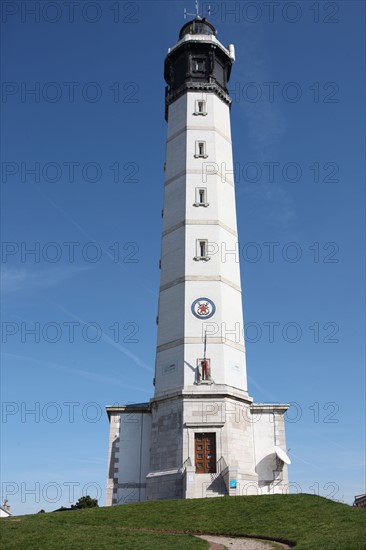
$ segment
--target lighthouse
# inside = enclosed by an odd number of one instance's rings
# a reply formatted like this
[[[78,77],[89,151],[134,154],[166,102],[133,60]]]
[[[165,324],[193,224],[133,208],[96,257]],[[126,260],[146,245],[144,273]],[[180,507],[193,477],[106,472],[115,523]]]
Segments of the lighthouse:
[[[107,488],[107,505],[149,500],[277,493],[287,491],[288,479],[284,416],[289,405],[256,404],[248,393],[245,348],[230,118],[231,106],[228,84],[235,59],[234,45],[225,46],[218,40],[215,26],[197,16],[182,27],[177,43],[169,49],[164,63],[165,93],[165,116],[167,123],[166,158],[164,168],[164,195],[157,332],[157,341],[153,397],[148,403],[106,407],[110,423],[109,466]]]

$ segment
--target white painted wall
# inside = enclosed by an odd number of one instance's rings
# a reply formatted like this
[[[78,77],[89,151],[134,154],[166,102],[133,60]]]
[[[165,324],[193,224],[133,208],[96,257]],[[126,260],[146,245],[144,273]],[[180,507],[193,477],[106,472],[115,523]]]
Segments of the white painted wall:
[[[111,437],[110,460],[112,455],[113,465],[115,472],[113,477],[110,481],[109,486],[115,488],[113,500],[113,504],[120,504],[143,501],[145,498],[146,476],[149,470],[150,462],[151,415],[152,414],[144,412],[129,412],[125,411],[112,416],[110,426]],[[107,504],[112,504],[112,502],[107,502]]]
[[[274,447],[278,446],[286,452],[285,423],[283,414],[275,411],[268,410],[264,407],[263,409],[255,412],[252,417],[254,440],[254,446],[256,469],[258,475],[259,487],[259,492],[264,494],[269,493],[280,493],[287,492],[288,476],[288,468],[286,464],[282,464],[282,479],[279,479],[274,472],[278,468],[278,464]]]
[[[191,311],[191,302],[200,297],[207,297],[214,301],[218,310],[209,322],[214,333],[207,341],[207,355],[211,360],[211,369],[215,382],[241,389],[245,395],[247,390],[240,273],[234,186],[229,106],[213,93],[188,92],[169,106],[168,131],[166,160],[163,229],[161,260],[161,289],[159,303],[158,349],[156,362],[155,395],[187,387],[198,390],[195,386],[197,359],[203,356],[203,329],[202,320],[195,318]],[[210,260],[206,262],[196,260],[198,239],[209,241]],[[195,207],[197,187],[206,187],[208,207]],[[197,141],[205,141],[208,159],[195,158]],[[196,100],[206,100],[206,116],[196,115]],[[215,175],[205,175],[207,163],[214,167]],[[175,366],[166,374],[170,364]]]

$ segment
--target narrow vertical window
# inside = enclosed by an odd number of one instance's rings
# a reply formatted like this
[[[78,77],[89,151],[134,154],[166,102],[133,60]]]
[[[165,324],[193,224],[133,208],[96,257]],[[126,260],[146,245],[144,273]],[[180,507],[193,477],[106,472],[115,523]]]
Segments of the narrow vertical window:
[[[212,383],[210,359],[203,359],[199,358],[198,360],[197,358],[197,375],[196,380],[198,384],[199,384],[206,381]]]
[[[206,70],[206,59],[201,57],[199,58],[193,58],[192,63],[193,67],[192,65],[193,72],[205,72]]]
[[[202,206],[206,207],[210,205],[207,202],[207,189],[205,188],[196,188],[195,193],[195,201],[194,206]]]
[[[198,366],[198,380],[201,381],[211,381],[211,380],[210,359],[199,359],[197,360]]]
[[[208,247],[208,241],[203,239],[198,239],[196,242],[196,256],[193,258],[197,261],[204,260],[202,261],[207,261],[211,258],[207,255]]]
[[[207,158],[206,149],[206,142],[202,141],[198,141],[196,142],[195,153],[195,157],[197,158],[201,157],[202,158]]]
[[[206,101],[204,100],[196,100],[195,103],[195,110],[194,114],[197,115],[203,115],[203,116],[207,115],[206,108]]]

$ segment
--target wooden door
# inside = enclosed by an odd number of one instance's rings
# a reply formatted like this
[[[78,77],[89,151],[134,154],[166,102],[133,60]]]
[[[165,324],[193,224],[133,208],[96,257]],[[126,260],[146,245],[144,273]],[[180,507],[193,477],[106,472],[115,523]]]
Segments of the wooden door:
[[[216,473],[216,440],[215,433],[196,433],[195,436],[195,461],[196,473]]]

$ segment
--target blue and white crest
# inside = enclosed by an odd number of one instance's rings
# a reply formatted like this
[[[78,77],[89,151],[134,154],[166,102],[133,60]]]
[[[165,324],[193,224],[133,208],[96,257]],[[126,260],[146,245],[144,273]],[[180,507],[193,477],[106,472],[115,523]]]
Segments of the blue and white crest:
[[[191,310],[194,316],[200,319],[208,319],[212,317],[215,313],[216,307],[213,301],[207,298],[203,297],[197,299],[192,303]]]

